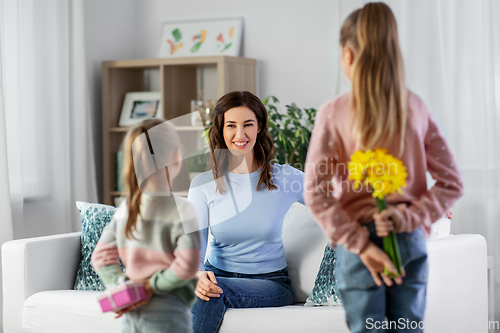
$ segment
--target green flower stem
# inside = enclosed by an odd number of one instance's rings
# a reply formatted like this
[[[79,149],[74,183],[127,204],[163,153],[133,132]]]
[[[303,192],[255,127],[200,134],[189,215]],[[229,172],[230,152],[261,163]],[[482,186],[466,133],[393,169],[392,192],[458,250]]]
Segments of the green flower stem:
[[[397,240],[396,233],[393,231],[391,231],[388,236],[384,237],[383,240],[384,251],[387,253],[393,262],[397,271],[397,274],[390,273],[387,268],[384,269],[384,273],[391,278],[401,275],[402,269],[401,271],[402,266],[401,257],[399,247]],[[376,202],[379,212],[381,212],[388,207],[387,202],[385,198],[383,199],[375,198]]]

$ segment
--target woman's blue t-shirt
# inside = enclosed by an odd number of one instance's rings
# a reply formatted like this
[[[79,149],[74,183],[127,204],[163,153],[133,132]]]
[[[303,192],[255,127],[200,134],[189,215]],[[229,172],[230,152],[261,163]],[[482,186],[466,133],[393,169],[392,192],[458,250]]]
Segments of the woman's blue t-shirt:
[[[225,271],[249,274],[261,274],[276,271],[286,267],[285,253],[282,241],[282,230],[284,217],[294,202],[299,202],[303,204],[303,173],[288,165],[274,164],[272,169],[273,181],[277,189],[270,192],[264,184],[258,192],[256,187],[259,180],[260,170],[247,174],[236,174],[228,172],[224,178],[227,190],[222,195],[216,191],[216,184],[211,170],[196,176],[191,183],[188,199],[196,208],[200,224],[201,250],[200,270],[204,270],[205,255],[209,228],[213,237],[207,259],[214,266]]]

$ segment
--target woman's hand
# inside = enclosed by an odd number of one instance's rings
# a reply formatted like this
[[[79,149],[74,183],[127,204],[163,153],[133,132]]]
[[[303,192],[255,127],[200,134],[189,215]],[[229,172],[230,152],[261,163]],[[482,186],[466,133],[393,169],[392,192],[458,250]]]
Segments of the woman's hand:
[[[389,287],[393,285],[392,280],[388,276],[384,274],[384,267],[388,268],[390,272],[397,273],[396,269],[393,263],[388,255],[381,249],[373,243],[374,242],[369,241],[365,248],[359,256],[364,265],[366,266],[372,276],[374,281],[379,287],[382,286],[382,281]],[[395,284],[402,285],[402,278],[405,277],[405,272],[403,267],[402,269],[401,276],[394,277]]]
[[[407,205],[401,204],[396,207],[394,206],[390,206],[386,209],[379,213],[374,213],[373,215],[376,232],[377,237],[385,237],[389,235],[389,232],[394,230],[398,233],[401,232],[402,225],[405,221],[405,216],[403,210]]]
[[[138,303],[136,303],[127,308],[114,312],[118,315],[114,319],[119,318],[124,314],[132,310],[148,304],[153,296],[154,296],[154,292],[150,284],[150,278],[146,279],[140,280],[134,280],[135,283],[142,282],[146,295],[146,299]]]
[[[220,297],[220,294],[223,293],[222,289],[217,286],[217,281],[213,272],[209,271],[198,271],[197,274],[198,280],[195,292],[195,295],[201,299],[207,301],[211,298]]]

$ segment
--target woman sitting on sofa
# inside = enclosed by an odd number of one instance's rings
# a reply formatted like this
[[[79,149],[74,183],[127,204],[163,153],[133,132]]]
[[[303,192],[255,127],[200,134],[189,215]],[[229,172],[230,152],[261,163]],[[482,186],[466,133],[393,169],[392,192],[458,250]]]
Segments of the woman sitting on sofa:
[[[191,183],[188,199],[196,208],[201,225],[201,258],[200,267],[197,275],[199,279],[195,293],[198,298],[192,310],[194,332],[218,332],[227,308],[248,308],[286,306],[293,303],[294,296],[288,275],[284,249],[281,236],[284,217],[294,202],[303,202],[302,191],[303,173],[292,166],[273,164],[273,143],[268,130],[266,109],[260,100],[249,92],[235,91],[220,98],[215,109],[214,123],[209,132],[209,140],[212,157],[211,170],[196,176]],[[205,255],[208,236],[208,226],[213,237],[206,260]]]

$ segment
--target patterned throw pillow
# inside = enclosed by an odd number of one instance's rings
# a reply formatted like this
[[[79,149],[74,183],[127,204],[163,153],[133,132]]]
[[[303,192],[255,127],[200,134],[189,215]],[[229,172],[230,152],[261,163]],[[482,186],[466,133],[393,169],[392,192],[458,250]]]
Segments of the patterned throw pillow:
[[[314,287],[310,295],[306,301],[305,306],[329,306],[342,305],[337,288],[335,273],[335,263],[336,261],[335,250],[330,248],[327,244],[325,248],[324,255],[316,278]]]
[[[78,268],[74,289],[81,290],[104,291],[105,287],[103,283],[96,273],[91,263],[91,255],[101,235],[103,229],[111,220],[117,208],[106,205],[83,202],[78,201],[76,204],[80,212],[81,225],[82,229],[81,244],[81,251],[82,259]]]

